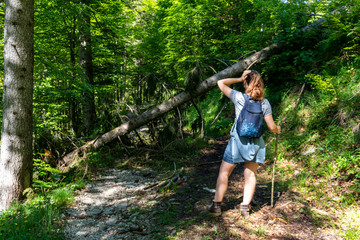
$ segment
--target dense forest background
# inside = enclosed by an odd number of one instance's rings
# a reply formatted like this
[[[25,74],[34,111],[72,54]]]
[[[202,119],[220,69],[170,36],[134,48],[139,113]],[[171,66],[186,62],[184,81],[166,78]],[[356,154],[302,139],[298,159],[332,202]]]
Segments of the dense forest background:
[[[277,42],[278,46],[267,59],[251,67],[262,74],[266,87],[266,96],[272,105],[274,116],[278,123],[286,116],[284,127],[279,143],[279,160],[283,167],[279,170],[283,176],[297,172],[295,183],[309,194],[314,186],[308,183],[333,181],[339,178],[344,184],[332,189],[332,196],[318,185],[315,192],[322,192],[309,197],[320,201],[331,202],[340,206],[357,206],[360,194],[360,114],[360,18],[360,3],[356,0],[236,0],[232,1],[216,0],[86,0],[82,1],[54,0],[36,0],[35,5],[34,112],[34,174],[32,188],[27,191],[28,199],[53,199],[54,194],[69,194],[73,191],[84,186],[91,173],[107,167],[150,167],[156,169],[173,167],[174,160],[180,166],[185,166],[198,150],[218,138],[227,136],[233,122],[234,108],[218,89],[214,89],[154,120],[96,151],[87,152],[76,169],[66,173],[60,172],[61,159],[72,150],[130,120],[152,107],[183,91],[191,92],[200,82],[271,44]],[[18,204],[11,212],[0,217],[6,224],[0,227],[0,234],[8,234],[12,217],[22,211]],[[349,240],[360,233],[356,226],[342,230]],[[0,2],[0,24],[4,22],[4,3]],[[303,83],[306,87],[297,106],[294,106]],[[275,137],[268,132],[264,135],[268,143],[272,143]],[[0,75],[3,76],[3,57],[0,51]],[[267,159],[271,162],[275,153],[269,150]],[[166,162],[162,156],[172,154]],[[241,91],[243,86],[233,86]]]

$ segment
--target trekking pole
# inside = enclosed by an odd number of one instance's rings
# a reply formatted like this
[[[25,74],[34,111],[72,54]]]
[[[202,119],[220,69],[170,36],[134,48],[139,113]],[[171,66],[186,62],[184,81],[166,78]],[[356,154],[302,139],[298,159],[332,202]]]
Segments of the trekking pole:
[[[273,201],[274,191],[274,187],[275,171],[275,167],[277,159],[278,155],[277,157],[278,141],[279,135],[277,132],[276,136],[275,147],[275,156],[273,166],[272,175],[272,179],[271,196],[271,207],[274,207]]]
[[[275,177],[275,166],[278,156],[277,151],[278,153],[278,141],[279,135],[277,132],[276,136],[275,145],[275,156],[273,166],[272,175],[272,179],[271,196],[271,207],[274,207],[274,203],[273,199],[274,193],[274,187],[275,181],[274,183]],[[300,91],[296,102],[295,105],[294,109],[298,106],[301,96],[303,93],[305,86],[305,82],[302,86]],[[287,117],[289,113],[289,111],[282,120],[280,124],[281,129],[282,129]]]

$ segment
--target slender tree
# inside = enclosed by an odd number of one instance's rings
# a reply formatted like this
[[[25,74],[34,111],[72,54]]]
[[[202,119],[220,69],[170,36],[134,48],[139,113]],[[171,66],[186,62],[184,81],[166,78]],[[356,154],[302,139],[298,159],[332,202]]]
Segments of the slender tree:
[[[33,80],[34,54],[34,43],[33,39],[34,31],[34,0],[5,0],[5,7],[4,50],[4,77],[3,110],[3,117],[1,139],[0,178],[0,210],[9,208],[11,202],[21,199],[23,190],[30,186],[32,178],[32,142]]]
[[[94,127],[96,115],[95,108],[94,96],[93,83],[93,60],[92,56],[91,33],[90,10],[89,8],[90,0],[82,0],[82,10],[81,15],[79,19],[80,45],[79,51],[80,59],[80,64],[83,70],[83,77],[84,81],[82,105],[83,107],[83,119],[85,131],[91,131]]]
[[[64,16],[64,24],[67,28],[68,30],[67,32],[69,45],[70,61],[72,66],[71,77],[71,81],[68,82],[68,88],[71,92],[73,89],[72,82],[76,82],[74,69],[76,64],[75,52],[76,42],[75,35],[76,37],[76,17],[74,16],[70,26],[67,26],[66,21]],[[71,93],[68,99],[69,103],[69,110],[70,124],[72,132],[76,135],[78,134],[77,118],[76,113],[76,103],[74,98]]]

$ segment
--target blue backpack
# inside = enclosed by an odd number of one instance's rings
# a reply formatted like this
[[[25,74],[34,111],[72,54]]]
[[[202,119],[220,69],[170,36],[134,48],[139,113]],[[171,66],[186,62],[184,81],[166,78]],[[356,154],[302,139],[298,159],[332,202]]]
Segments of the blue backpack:
[[[262,135],[264,131],[263,118],[261,103],[259,100],[254,100],[251,97],[245,94],[243,94],[245,101],[245,103],[241,111],[237,120],[236,127],[237,132],[240,137],[257,138],[258,138]],[[248,100],[252,100],[251,102]]]

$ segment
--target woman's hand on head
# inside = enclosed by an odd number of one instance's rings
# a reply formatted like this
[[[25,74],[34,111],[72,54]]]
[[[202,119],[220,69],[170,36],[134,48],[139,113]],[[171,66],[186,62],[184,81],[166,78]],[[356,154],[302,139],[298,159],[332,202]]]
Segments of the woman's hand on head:
[[[242,75],[240,79],[242,80],[239,82],[245,81],[245,80],[247,76],[247,75],[251,73],[251,70],[245,70]]]

